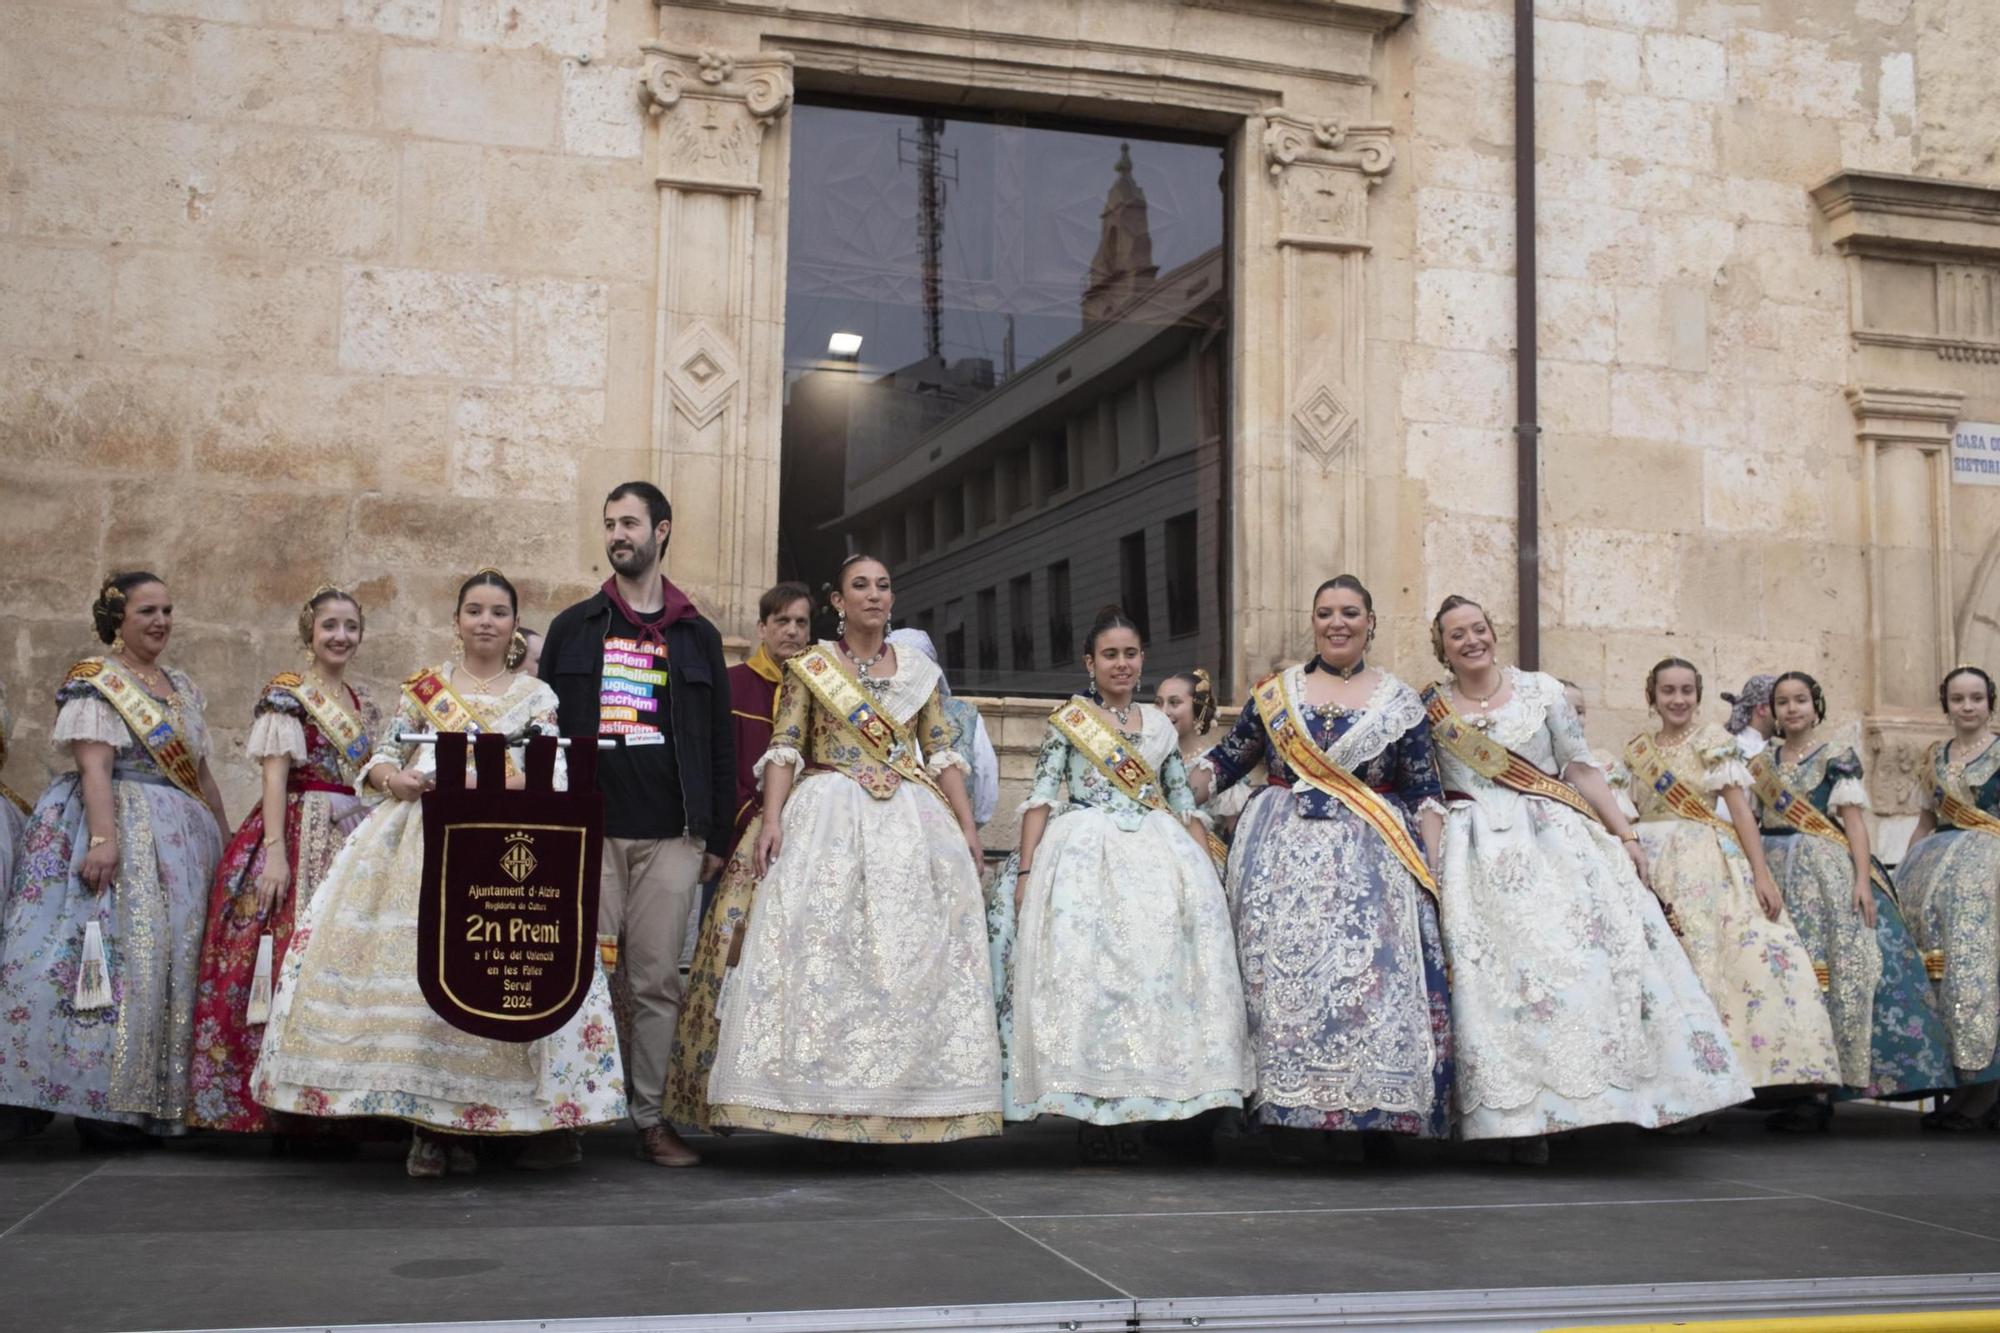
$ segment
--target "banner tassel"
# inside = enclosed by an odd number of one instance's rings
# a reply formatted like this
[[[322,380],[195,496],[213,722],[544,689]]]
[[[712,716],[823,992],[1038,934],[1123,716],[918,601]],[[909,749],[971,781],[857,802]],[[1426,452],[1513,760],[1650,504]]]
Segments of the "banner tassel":
[[[79,1014],[109,1007],[114,1003],[108,977],[108,965],[100,925],[95,919],[86,924],[73,1007]]]
[[[270,1015],[273,985],[273,936],[267,932],[260,936],[246,1012],[246,1025],[266,1024]]]

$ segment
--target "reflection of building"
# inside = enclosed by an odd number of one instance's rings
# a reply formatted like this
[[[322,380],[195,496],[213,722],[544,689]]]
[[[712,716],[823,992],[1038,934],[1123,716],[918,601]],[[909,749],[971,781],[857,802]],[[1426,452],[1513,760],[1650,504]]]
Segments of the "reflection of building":
[[[1102,216],[1102,236],[1082,300],[1086,328],[995,389],[990,362],[919,363],[882,379],[852,386],[843,510],[830,528],[838,546],[877,553],[896,573],[898,617],[931,631],[953,679],[968,688],[1005,693],[1061,692],[1078,687],[1084,636],[1099,607],[1115,601],[1146,629],[1154,661],[1181,666],[1220,660],[1223,413],[1220,399],[1227,309],[1222,250],[1214,249],[1162,277],[1152,263],[1145,202],[1125,150]],[[789,421],[802,414],[796,385]]]

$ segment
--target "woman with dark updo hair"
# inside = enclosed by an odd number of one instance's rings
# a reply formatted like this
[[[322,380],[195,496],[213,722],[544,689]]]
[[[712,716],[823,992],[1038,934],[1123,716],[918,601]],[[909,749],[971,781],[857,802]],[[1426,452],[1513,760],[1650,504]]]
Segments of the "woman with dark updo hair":
[[[53,782],[34,808],[0,919],[0,1011],[8,1016],[0,1061],[0,1104],[74,1115],[86,1143],[113,1145],[184,1132],[197,967],[208,886],[227,831],[221,798],[208,767],[203,695],[186,675],[160,661],[172,634],[173,606],[163,581],[149,572],[115,574],[102,585],[92,609],[97,635],[110,651],[76,663],[59,689],[53,741],[73,754],[77,769]]]
[[[1908,1100],[1955,1086],[1946,1040],[1928,979],[1885,870],[1871,855],[1858,723],[1825,737],[1826,700],[1818,681],[1803,671],[1787,671],[1774,679],[1770,700],[1777,741],[1749,761],[1761,819],[1763,853],[1819,977],[1834,1034],[1844,1096]],[[1831,1098],[1823,1095],[1794,1101],[1768,1118],[1769,1127],[1786,1133],[1825,1128],[1832,1113]]]
[[[1291,1154],[1315,1148],[1315,1131],[1375,1131],[1437,1138],[1448,1136],[1453,1120],[1453,1046],[1434,868],[1445,809],[1424,706],[1412,687],[1366,659],[1377,625],[1370,592],[1351,574],[1322,583],[1312,599],[1313,657],[1256,684],[1232,732],[1193,764],[1189,779],[1198,803],[1242,780],[1262,762],[1269,775],[1242,813],[1227,875],[1259,1084],[1249,1114]]]
[[[1939,705],[1951,723],[1952,736],[1931,746],[1920,772],[1918,825],[1896,876],[1904,911],[1929,971],[1937,977],[1941,1012],[1960,1086],[1943,1108],[1925,1117],[1926,1128],[1950,1131],[2000,1128],[2000,978],[2000,749],[1992,730],[1996,686],[1991,676],[1978,666],[1959,665],[1939,685]]]
[[[423,995],[417,975],[417,922],[425,852],[420,797],[435,784],[435,745],[403,742],[403,734],[472,730],[508,738],[507,787],[524,786],[525,743],[531,734],[557,735],[557,696],[538,678],[520,673],[515,588],[500,572],[486,568],[461,585],[454,622],[461,649],[457,661],[420,669],[405,681],[399,710],[359,769],[358,791],[376,807],[344,845],[293,931],[252,1078],[255,1099],[273,1111],[316,1117],[390,1117],[413,1122],[407,1174],[427,1178],[477,1170],[472,1134],[539,1135],[515,1161],[532,1169],[568,1164],[581,1155],[573,1130],[624,1119],[626,1106],[608,984],[594,967],[584,1005],[553,1035],[529,1042],[499,1042],[464,1032],[433,1012]],[[558,755],[555,782],[564,785],[566,767]]]

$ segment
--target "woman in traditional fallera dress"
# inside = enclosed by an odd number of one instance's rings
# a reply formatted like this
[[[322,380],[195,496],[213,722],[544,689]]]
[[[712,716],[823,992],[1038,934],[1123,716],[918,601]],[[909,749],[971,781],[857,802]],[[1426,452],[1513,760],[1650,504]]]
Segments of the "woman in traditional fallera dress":
[[[1819,976],[1833,1029],[1845,1095],[1892,1099],[1918,1096],[1954,1085],[1946,1038],[1919,952],[1892,893],[1888,874],[1872,858],[1864,815],[1869,806],[1854,734],[1827,740],[1819,733],[1827,708],[1819,684],[1804,672],[1786,672],[1773,685],[1772,706],[1779,744],[1765,749],[1750,764],[1760,814],[1764,854]],[[1822,1096],[1778,1111],[1767,1122],[1776,1130],[1824,1128],[1831,1113],[1831,1102]]]
[[[1202,668],[1165,677],[1155,691],[1155,704],[1174,726],[1184,767],[1191,764],[1209,749],[1208,737],[1218,712],[1210,675]],[[1236,825],[1254,790],[1254,783],[1244,781],[1216,794],[1197,809],[1196,814],[1225,845],[1233,838]]]
[[[203,696],[186,674],[159,661],[171,636],[173,608],[163,581],[144,571],[116,575],[104,584],[92,609],[96,631],[111,651],[73,665],[59,691],[53,741],[73,752],[77,769],[54,780],[34,809],[0,915],[0,1013],[5,1019],[0,1104],[73,1114],[86,1142],[123,1142],[184,1132],[196,977],[207,893],[226,829],[220,796],[209,772]]]
[[[1050,718],[1022,819],[1019,851],[995,886],[1001,1027],[1008,1120],[1056,1115],[1078,1120],[1084,1159],[1135,1161],[1141,1153],[1136,1125],[1189,1119],[1215,1109],[1240,1106],[1256,1085],[1246,1037],[1244,1004],[1227,903],[1187,781],[1174,727],[1160,711],[1134,699],[1145,656],[1136,625],[1114,608],[1106,608],[1085,640],[1091,690],[1060,705]]]
[[[1695,720],[1703,686],[1697,668],[1680,658],[1667,658],[1648,672],[1645,695],[1662,720],[1658,734],[1633,737],[1611,778],[1634,805],[1654,891],[1674,914],[1688,956],[1727,1030],[1745,1075],[1754,1087],[1808,1087],[1838,1083],[1839,1066],[1828,1017],[1808,955],[1768,869],[1747,795],[1750,780],[1735,739],[1719,727]],[[1727,824],[1713,812],[1718,795],[1732,814]]]
[[[1548,1134],[1611,1122],[1658,1127],[1724,1108],[1751,1096],[1722,1023],[1648,887],[1646,856],[1587,746],[1582,727],[1556,677],[1499,665],[1494,633],[1482,607],[1451,596],[1432,621],[1433,647],[1451,678],[1425,692],[1448,807],[1440,876],[1444,941],[1450,962],[1460,1130],[1467,1139],[1515,1139],[1515,1160],[1546,1161]]]
[[[1952,736],[1929,749],[1920,781],[1918,829],[1896,875],[1906,916],[1929,967],[1937,972],[1941,1013],[1959,1086],[1943,1107],[1925,1117],[1926,1128],[1954,1131],[2000,1128],[2000,971],[2000,745],[1990,730],[1995,697],[1993,679],[1980,667],[1958,666],[1940,682],[1940,704],[1954,728]]]
[[[1268,1127],[1293,1130],[1381,1131],[1443,1138],[1452,1121],[1452,1045],[1444,960],[1431,871],[1423,848],[1436,846],[1444,811],[1423,706],[1414,689],[1362,656],[1376,629],[1371,597],[1357,579],[1345,574],[1321,586],[1313,601],[1314,660],[1259,683],[1231,734],[1196,762],[1189,778],[1198,801],[1241,780],[1261,761],[1269,767],[1269,784],[1252,796],[1238,827],[1227,876],[1259,1082],[1251,1118]]]
[[[401,734],[470,729],[509,737],[508,786],[520,786],[525,742],[529,734],[557,735],[555,695],[545,683],[510,669],[518,659],[515,589],[498,571],[483,570],[461,586],[455,623],[462,650],[461,661],[419,671],[406,682],[400,707],[363,768],[359,789],[379,802],[338,853],[293,934],[253,1077],[256,1100],[273,1111],[316,1117],[374,1116],[407,1119],[415,1126],[406,1168],[413,1177],[475,1170],[477,1161],[462,1135],[545,1133],[619,1121],[627,1113],[609,993],[602,971],[593,968],[588,996],[576,1014],[554,1035],[526,1043],[496,1041],[465,1033],[430,1010],[417,979],[417,918],[423,866],[423,825],[419,797],[435,782],[435,746],[400,742]],[[520,1164],[541,1167],[576,1160],[574,1136],[551,1134],[531,1145]]]
[[[309,659],[304,672],[280,672],[266,685],[255,706],[246,749],[262,770],[262,794],[225,850],[210,892],[195,1011],[189,1122],[198,1127],[252,1133],[271,1129],[270,1117],[252,1096],[251,1075],[261,1045],[275,981],[299,919],[344,841],[367,813],[355,784],[381,730],[379,713],[370,696],[344,678],[364,633],[362,608],[352,594],[325,584],[301,608],[297,627]]]
[[[915,651],[896,652],[884,639],[893,598],[889,571],[877,560],[856,554],[841,566],[832,597],[842,622],[838,641],[822,641],[787,661],[770,748],[758,764],[765,799],[753,858],[760,878],[737,963],[722,987],[718,1047],[708,1087],[711,1124],[847,1142],[937,1142],[1000,1132],[1001,1071],[978,862],[982,853],[964,782],[965,759],[952,749],[935,665]]]

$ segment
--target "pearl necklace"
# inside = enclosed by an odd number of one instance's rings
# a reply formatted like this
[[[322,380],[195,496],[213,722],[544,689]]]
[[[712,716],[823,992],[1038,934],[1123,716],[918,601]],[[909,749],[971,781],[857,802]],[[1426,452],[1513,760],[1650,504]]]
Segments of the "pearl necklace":
[[[870,671],[884,660],[891,648],[886,639],[876,653],[864,662],[858,658],[843,637],[839,642],[842,651],[854,665],[858,678],[866,684],[879,684],[869,678]]]

